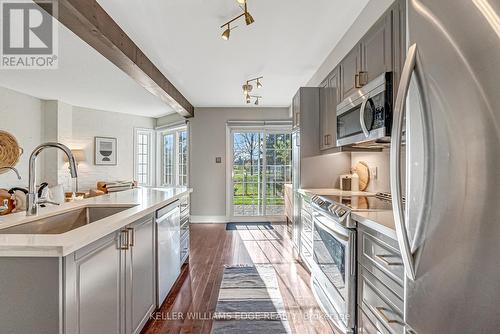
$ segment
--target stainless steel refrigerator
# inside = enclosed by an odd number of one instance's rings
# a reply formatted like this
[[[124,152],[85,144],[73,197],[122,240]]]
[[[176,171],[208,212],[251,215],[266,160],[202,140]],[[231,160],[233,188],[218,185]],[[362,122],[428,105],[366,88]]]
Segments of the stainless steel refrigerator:
[[[500,109],[496,103],[500,98],[500,1],[494,0],[407,0],[407,55],[395,104],[391,151],[391,186],[397,233],[406,273],[404,321],[418,334],[449,333],[500,333]],[[399,145],[405,128],[406,146]],[[407,199],[404,205],[401,198],[404,194]]]

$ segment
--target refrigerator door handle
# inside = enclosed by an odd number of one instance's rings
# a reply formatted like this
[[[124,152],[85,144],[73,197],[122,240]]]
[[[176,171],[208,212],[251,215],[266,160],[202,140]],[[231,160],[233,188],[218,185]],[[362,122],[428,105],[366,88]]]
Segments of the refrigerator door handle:
[[[418,75],[422,75],[420,69],[416,69],[418,60],[417,45],[413,44],[408,50],[407,55],[401,76],[394,109],[393,118],[393,126],[391,136],[390,161],[390,178],[392,197],[392,204],[397,236],[403,262],[406,275],[412,280],[415,280],[416,274],[414,257],[411,251],[409,239],[405,221],[404,205],[402,200],[401,177],[401,147],[403,127],[405,103],[409,88],[413,71]]]

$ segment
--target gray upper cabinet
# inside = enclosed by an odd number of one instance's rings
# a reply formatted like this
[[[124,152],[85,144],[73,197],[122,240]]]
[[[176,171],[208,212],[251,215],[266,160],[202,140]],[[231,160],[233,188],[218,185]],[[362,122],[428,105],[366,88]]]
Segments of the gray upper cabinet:
[[[293,100],[292,105],[294,117],[294,131],[300,130],[300,158],[309,157],[319,155],[320,151],[319,140],[319,118],[320,98],[319,93],[320,89],[317,87],[301,87],[294,97]]]
[[[380,19],[368,32],[363,38],[360,44],[361,46],[362,62],[359,86],[371,81],[383,73],[393,70],[392,35],[392,16],[390,12]]]
[[[340,98],[343,99],[349,96],[355,92],[358,87],[357,84],[359,72],[361,71],[361,47],[358,43],[348,54],[342,61],[340,64],[341,91]]]
[[[330,74],[321,85],[320,92],[320,110],[319,114],[320,124],[320,150],[328,150],[336,147],[336,107],[338,103],[339,83],[339,72],[337,67]]]
[[[155,286],[156,278],[155,251],[154,247],[155,243],[155,228],[152,215],[129,225],[128,229],[131,233],[131,246],[127,254],[127,271],[126,288],[128,300],[127,305],[127,313],[129,321],[127,325],[127,333],[139,333],[147,321],[150,313],[156,308],[156,291]]]

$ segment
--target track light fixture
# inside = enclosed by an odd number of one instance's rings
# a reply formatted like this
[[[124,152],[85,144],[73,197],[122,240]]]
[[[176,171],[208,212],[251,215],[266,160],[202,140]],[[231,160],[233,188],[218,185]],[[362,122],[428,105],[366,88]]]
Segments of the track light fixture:
[[[229,39],[231,30],[230,25],[231,24],[227,24],[227,28],[223,33],[221,37],[223,38],[221,39],[227,40]]]
[[[249,104],[251,103],[251,99],[253,98],[255,99],[254,103],[256,106],[259,105],[259,102],[262,97],[262,96],[251,95],[247,95],[246,98],[246,103]]]
[[[263,76],[262,76],[247,80],[242,86],[244,96],[245,96],[247,104],[251,103],[251,97],[256,98],[255,104],[258,105],[259,101],[258,100],[263,97],[259,96],[254,96],[250,95],[253,89],[253,85],[250,83],[255,81],[256,83],[257,88],[261,88],[262,86],[261,80],[263,79]]]
[[[231,23],[242,17],[244,17],[246,25],[249,25],[255,22],[253,16],[249,13],[246,0],[239,0],[237,1],[245,6],[242,8],[244,12],[241,14],[232,19],[225,23],[219,28],[222,28],[227,27],[225,31],[223,33],[221,37],[225,40],[229,39],[231,29],[230,26]]]
[[[256,81],[257,88],[262,88],[263,85],[262,84],[260,81],[260,80],[262,77],[261,78],[257,78]]]

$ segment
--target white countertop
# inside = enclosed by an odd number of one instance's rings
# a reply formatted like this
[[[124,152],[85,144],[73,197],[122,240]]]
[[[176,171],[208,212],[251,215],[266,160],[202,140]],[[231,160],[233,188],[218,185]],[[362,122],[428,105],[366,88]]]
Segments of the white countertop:
[[[68,203],[57,206],[49,206],[45,208],[39,208],[38,215],[28,217],[22,212],[0,217],[0,256],[20,257],[56,257],[65,256],[103,237],[168,204],[193,191],[184,187],[173,187],[171,188],[138,188]],[[92,223],[61,234],[2,234],[1,229],[18,225],[42,218],[52,216],[87,206],[99,207],[114,206],[131,206],[135,206],[113,215]]]
[[[385,235],[397,241],[397,237],[395,227],[393,212],[392,210],[387,210],[385,211],[355,211],[351,213],[351,217],[357,222]]]
[[[306,188],[304,189],[299,189],[299,193],[306,195],[313,194],[313,195],[338,196],[350,196],[354,195],[355,196],[359,195],[363,196],[373,196],[377,193],[361,191],[344,191],[339,189],[331,188]]]

